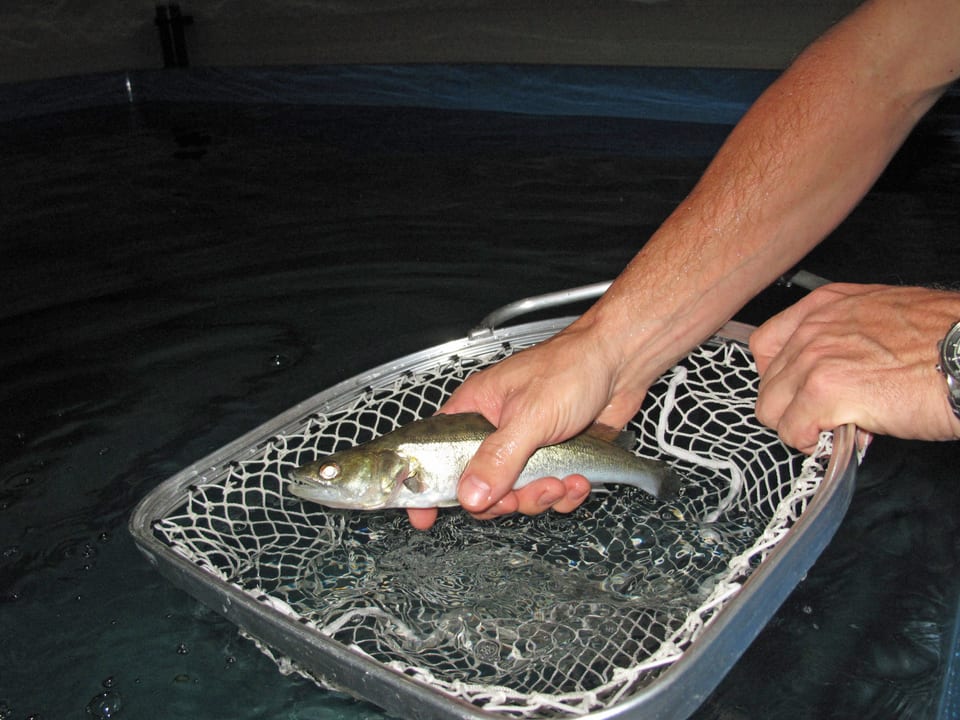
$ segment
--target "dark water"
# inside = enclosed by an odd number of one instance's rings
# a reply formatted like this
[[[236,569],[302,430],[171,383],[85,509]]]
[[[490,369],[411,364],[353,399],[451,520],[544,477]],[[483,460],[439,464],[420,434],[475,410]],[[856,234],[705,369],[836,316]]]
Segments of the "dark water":
[[[0,718],[120,717],[125,718],[380,718],[379,710],[284,676],[230,625],[161,578],[139,555],[124,527],[132,507],[161,480],[309,395],[376,364],[463,334],[490,309],[524,296],[613,277],[693,183],[728,127],[608,118],[560,118],[424,109],[192,104],[105,107],[0,124],[0,400]],[[870,452],[852,509],[833,544],[697,716],[704,718],[933,717],[937,706],[957,597],[957,446],[886,441]],[[890,282],[951,282],[960,276],[958,102],[953,96],[935,112],[847,224],[809,258],[804,268],[836,279]],[[747,309],[741,318],[755,323],[800,293],[775,287]]]

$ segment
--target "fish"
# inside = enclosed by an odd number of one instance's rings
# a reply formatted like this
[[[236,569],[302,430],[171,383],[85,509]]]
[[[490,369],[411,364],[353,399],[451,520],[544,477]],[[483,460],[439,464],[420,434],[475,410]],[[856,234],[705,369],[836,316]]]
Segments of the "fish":
[[[298,498],[334,508],[361,510],[400,508],[450,507],[458,505],[457,488],[461,474],[483,440],[494,430],[494,426],[478,413],[440,414],[414,421],[362,444],[329,455],[296,468],[289,475],[289,492]],[[575,473],[585,475],[592,485],[625,484],[640,488],[658,499],[666,500],[676,495],[680,485],[679,477],[664,463],[639,457],[629,450],[637,442],[633,433],[594,423],[590,428],[569,440],[540,448],[529,459],[514,486],[519,488],[540,477],[562,477]]]

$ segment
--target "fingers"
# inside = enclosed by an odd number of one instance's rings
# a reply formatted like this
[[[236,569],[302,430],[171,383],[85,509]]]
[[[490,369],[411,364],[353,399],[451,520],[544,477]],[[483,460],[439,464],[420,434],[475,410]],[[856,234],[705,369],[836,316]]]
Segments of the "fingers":
[[[428,530],[435,523],[438,513],[437,508],[409,508],[407,511],[411,525],[418,530]]]
[[[584,476],[577,474],[561,479],[551,477],[547,478],[542,478],[518,490],[514,493],[517,499],[517,511],[529,515],[538,514],[551,509],[563,513],[569,513],[579,507],[589,494],[591,489],[590,483]]]
[[[811,314],[821,307],[825,306],[850,293],[853,286],[842,284],[832,284],[816,289],[796,303],[764,322],[750,337],[749,345],[760,374],[765,374],[771,362],[788,343],[796,331]]]
[[[816,448],[822,430],[830,430],[843,423],[834,419],[837,407],[833,398],[825,398],[815,389],[816,381],[804,383],[809,377],[800,378],[796,376],[780,377],[781,382],[774,381],[761,388],[756,407],[757,418],[764,424],[776,430],[783,442],[807,454],[812,453]],[[801,385],[794,385],[794,380]]]
[[[808,454],[816,449],[821,431],[833,429],[840,425],[861,420],[864,403],[857,398],[868,393],[876,379],[863,372],[866,365],[866,342],[846,321],[830,323],[819,321],[802,323],[770,361],[761,377],[756,409],[757,418],[767,426],[775,429],[785,443]]]
[[[751,335],[750,344],[761,378],[756,413],[761,422],[776,430],[785,443],[809,454],[815,450],[821,431],[832,429],[851,420],[844,414],[856,405],[848,395],[857,380],[863,386],[863,378],[849,378],[852,358],[862,356],[862,350],[856,347],[858,340],[856,322],[851,325],[852,317],[841,313],[839,319],[832,312],[838,303],[854,295],[865,295],[875,291],[875,286],[843,284],[830,284],[812,292],[797,303],[771,318]]]
[[[570,513],[577,509],[586,499],[591,491],[591,486],[587,478],[582,475],[577,474],[566,477],[562,480],[565,488],[565,493],[563,497],[552,505],[552,509],[557,512],[564,513]]]
[[[458,487],[458,498],[462,506],[470,512],[480,515],[502,500],[512,488],[529,458],[544,441],[535,432],[536,428],[527,425],[532,432],[525,432],[515,423],[505,423],[484,440],[464,470]],[[519,503],[515,498],[506,505],[498,509],[507,512],[515,511]],[[543,487],[541,493],[552,489]]]
[[[490,412],[498,408],[498,402],[482,403],[479,396],[482,391],[476,388],[480,385],[480,375],[473,375],[457,388],[438,410],[439,414],[455,414],[469,412],[481,412],[492,422],[497,418],[490,418],[491,413],[498,416],[499,412]]]
[[[756,413],[762,423],[776,430],[785,443],[809,453],[815,448],[820,432],[851,423],[863,431],[857,436],[862,445],[869,432],[930,439],[949,436],[949,429],[943,425],[944,413],[930,410],[942,383],[935,370],[936,342],[957,311],[956,295],[923,288],[870,285],[829,285],[817,291],[763,325],[751,339],[761,377]]]

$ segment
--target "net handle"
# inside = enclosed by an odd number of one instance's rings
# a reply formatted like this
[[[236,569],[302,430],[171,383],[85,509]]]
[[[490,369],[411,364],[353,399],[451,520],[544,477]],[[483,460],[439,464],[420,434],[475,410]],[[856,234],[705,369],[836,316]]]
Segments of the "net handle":
[[[605,281],[525,298],[515,301],[496,309],[484,317],[480,321],[469,333],[469,339],[475,339],[490,334],[498,327],[511,320],[526,314],[574,303],[598,298],[608,289],[613,281]],[[831,281],[801,269],[798,269],[778,279],[780,283],[789,287],[796,286],[811,291]]]
[[[481,319],[479,323],[469,333],[469,339],[475,339],[492,333],[494,329],[515,318],[526,314],[600,297],[607,289],[613,281],[606,281],[525,298],[512,302],[493,311]]]

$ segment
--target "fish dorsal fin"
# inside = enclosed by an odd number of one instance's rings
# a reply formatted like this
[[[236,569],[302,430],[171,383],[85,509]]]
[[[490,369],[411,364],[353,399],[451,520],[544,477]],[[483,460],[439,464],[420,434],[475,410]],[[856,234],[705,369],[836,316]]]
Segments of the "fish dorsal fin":
[[[611,426],[599,422],[595,422],[586,429],[585,434],[595,438],[614,445],[623,449],[632,451],[636,443],[637,438],[635,433],[631,431],[621,430]]]

